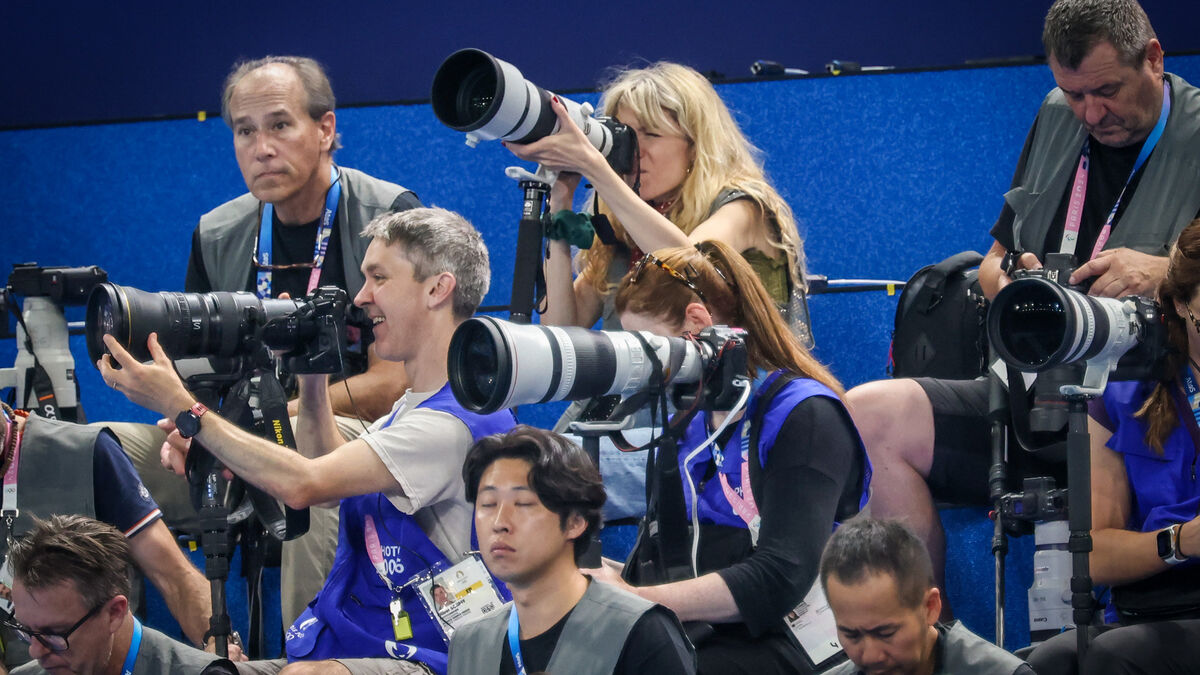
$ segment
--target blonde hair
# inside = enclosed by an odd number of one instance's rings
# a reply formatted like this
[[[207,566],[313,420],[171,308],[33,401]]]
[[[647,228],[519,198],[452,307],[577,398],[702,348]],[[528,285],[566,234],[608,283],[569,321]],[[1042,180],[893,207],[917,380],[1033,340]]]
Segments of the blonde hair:
[[[655,251],[652,256],[684,276],[703,296],[703,300],[690,287],[653,263],[643,265],[635,283],[633,271],[625,275],[617,291],[615,306],[619,313],[629,312],[667,319],[675,327],[681,327],[688,304],[703,301],[707,308],[723,322],[746,330],[748,364],[751,369],[786,370],[822,383],[841,396],[845,391],[829,370],[812,356],[782,318],[768,292],[744,258],[729,245],[717,240],[709,240],[692,247],[675,247]]]
[[[698,72],[686,66],[667,62],[658,62],[647,67],[622,71],[604,90],[600,106],[605,115],[615,116],[618,108],[623,106],[632,111],[640,125],[651,131],[670,131],[680,133],[691,142],[694,162],[681,187],[679,198],[664,215],[688,235],[708,217],[713,202],[723,190],[734,189],[743,192],[755,203],[769,227],[774,223],[774,230],[769,237],[772,246],[785,254],[793,287],[803,288],[803,247],[791,208],[767,181],[760,159],[761,152],[746,138],[712,85]],[[614,252],[597,239],[590,250],[585,251],[583,276],[602,294],[609,294],[608,271]],[[608,217],[620,239],[633,248],[633,241],[602,200],[598,200],[598,212]]]

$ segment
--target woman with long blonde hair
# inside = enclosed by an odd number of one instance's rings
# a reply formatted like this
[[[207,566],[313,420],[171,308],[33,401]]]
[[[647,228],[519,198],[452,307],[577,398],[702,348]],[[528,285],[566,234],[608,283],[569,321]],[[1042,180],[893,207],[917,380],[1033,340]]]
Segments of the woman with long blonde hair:
[[[590,327],[603,316],[606,328],[616,328],[611,303],[614,286],[643,252],[711,240],[723,241],[748,258],[779,308],[788,309],[804,290],[803,248],[790,207],[766,180],[757,149],[747,140],[711,84],[694,69],[664,61],[644,68],[625,70],[604,89],[600,109],[635,131],[639,148],[633,172],[619,176],[570,119],[557,99],[552,104],[560,120],[560,131],[528,145],[505,143],[518,156],[560,173],[551,193],[551,209],[570,209],[581,174],[596,190],[595,210],[609,219],[619,243],[608,247],[597,240],[581,255],[582,273],[573,280],[569,245],[563,240],[552,240],[547,265],[548,297],[543,322]]]
[[[671,609],[684,621],[712,624],[711,634],[695,638],[700,673],[805,673],[810,667],[791,637],[785,618],[805,599],[816,579],[821,551],[835,524],[852,516],[865,505],[871,469],[858,434],[841,400],[842,388],[830,372],[813,357],[784,322],[754,272],[736,251],[717,240],[648,253],[623,280],[614,301],[624,327],[669,336],[695,334],[717,323],[744,328],[749,380],[765,370],[742,411],[703,411],[688,421],[680,438],[677,457],[656,455],[655,466],[677,467],[685,482],[682,506],[692,521],[692,566],[687,579],[671,575],[649,533],[662,531],[648,523],[621,578],[608,565],[596,575]]]

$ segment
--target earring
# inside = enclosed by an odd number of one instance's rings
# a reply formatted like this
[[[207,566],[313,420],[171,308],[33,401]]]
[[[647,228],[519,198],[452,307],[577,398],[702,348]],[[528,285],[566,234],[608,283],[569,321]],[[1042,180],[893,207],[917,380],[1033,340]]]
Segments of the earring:
[[[1200,333],[1200,321],[1193,314],[1189,306],[1188,309],[1188,313],[1189,317],[1195,328],[1198,333]]]

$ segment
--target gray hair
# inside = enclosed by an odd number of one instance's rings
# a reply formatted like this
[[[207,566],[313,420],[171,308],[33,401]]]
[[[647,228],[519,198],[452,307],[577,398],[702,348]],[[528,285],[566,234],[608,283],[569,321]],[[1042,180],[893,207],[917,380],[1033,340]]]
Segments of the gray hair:
[[[882,520],[860,517],[841,525],[828,540],[821,558],[819,572],[822,586],[827,589],[829,576],[836,576],[840,583],[847,585],[862,582],[866,577],[880,574],[888,574],[894,579],[901,606],[913,608],[921,604],[927,591],[935,585],[931,561],[925,545],[907,526],[896,520]]]
[[[399,243],[404,247],[406,257],[413,266],[416,280],[423,281],[433,275],[448,272],[454,276],[456,284],[453,294],[453,311],[456,318],[465,319],[474,314],[489,289],[490,271],[488,251],[478,231],[461,215],[445,209],[422,207],[380,215],[363,228],[362,236],[382,240],[389,245]]]
[[[291,67],[299,79],[306,97],[306,106],[308,114],[314,121],[319,121],[325,113],[335,111],[336,102],[329,79],[322,65],[312,58],[295,56],[268,56],[257,59],[237,62],[224,81],[221,106],[222,119],[232,128],[230,104],[234,90],[239,82],[250,72],[271,64],[281,64]],[[334,136],[331,152],[341,147],[340,133]]]
[[[1059,65],[1075,70],[1098,43],[1107,42],[1113,46],[1125,65],[1136,67],[1145,56],[1147,45],[1156,35],[1144,10],[1136,0],[1057,0],[1047,12],[1042,39],[1047,58],[1053,57]]]
[[[72,583],[87,607],[95,607],[118,595],[130,596],[129,576],[133,563],[131,548],[125,536],[111,525],[80,515],[55,515],[46,520],[34,519],[34,527],[27,535],[14,543],[8,555],[15,581],[30,589],[44,589],[63,583]]]

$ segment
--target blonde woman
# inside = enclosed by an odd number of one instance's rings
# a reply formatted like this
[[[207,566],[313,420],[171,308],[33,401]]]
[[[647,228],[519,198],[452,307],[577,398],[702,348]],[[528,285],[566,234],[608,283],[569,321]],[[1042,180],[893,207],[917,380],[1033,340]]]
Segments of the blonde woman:
[[[710,83],[695,70],[679,64],[660,62],[645,68],[625,70],[603,92],[600,110],[635,130],[639,148],[633,172],[619,176],[570,119],[557,99],[551,104],[560,118],[560,131],[530,144],[505,143],[517,156],[561,173],[551,193],[552,210],[569,209],[582,174],[593,186],[597,197],[595,211],[608,217],[620,243],[609,247],[597,241],[581,255],[581,274],[573,279],[569,244],[563,240],[551,240],[547,271],[548,295],[544,323],[590,327],[602,317],[606,329],[619,328],[612,303],[616,284],[645,251],[719,239],[745,256],[779,308],[791,311],[793,328],[803,322],[802,339],[808,342],[807,318],[797,305],[803,298],[803,249],[791,209],[766,179],[756,148],[747,140]]]

